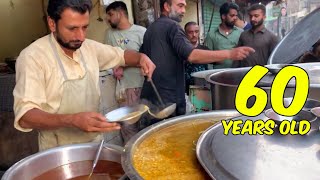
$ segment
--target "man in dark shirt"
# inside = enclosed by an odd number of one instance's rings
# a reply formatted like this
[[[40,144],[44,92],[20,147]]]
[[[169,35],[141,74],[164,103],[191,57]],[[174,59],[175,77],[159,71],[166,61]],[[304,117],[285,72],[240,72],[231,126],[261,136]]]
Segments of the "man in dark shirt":
[[[252,48],[246,47],[241,47],[230,50],[212,51],[195,49],[187,38],[183,30],[177,22],[181,22],[185,12],[186,2],[185,0],[160,0],[161,17],[159,18],[149,26],[144,36],[143,44],[140,51],[145,53],[152,59],[156,66],[152,79],[162,98],[165,103],[177,103],[176,111],[174,115],[180,115],[185,114],[185,98],[184,94],[185,90],[184,65],[184,61],[187,60],[192,63],[206,64],[227,59],[240,60],[248,56],[251,52],[255,52]],[[151,85],[148,81],[145,81],[141,93],[141,99],[150,100],[152,104],[159,105],[157,98]]]
[[[264,5],[260,4],[253,4],[249,9],[249,15],[252,28],[249,30],[242,32],[239,39],[238,46],[247,46],[252,47],[255,51],[255,53],[250,54],[247,58],[240,62],[233,62],[233,67],[248,67],[256,65],[266,65],[269,57],[275,47],[278,43],[278,39],[273,33],[266,29],[264,25],[264,21],[266,17],[266,9]]]
[[[187,23],[186,24],[184,28],[187,37],[193,46],[194,48],[198,49],[209,50],[209,48],[203,45],[199,44],[199,27],[197,23],[192,21],[191,21]],[[187,61],[188,62],[185,62],[185,83],[186,94],[189,95],[189,87],[190,85],[194,85],[194,78],[190,75],[195,72],[207,70],[208,69],[207,64],[194,64]]]

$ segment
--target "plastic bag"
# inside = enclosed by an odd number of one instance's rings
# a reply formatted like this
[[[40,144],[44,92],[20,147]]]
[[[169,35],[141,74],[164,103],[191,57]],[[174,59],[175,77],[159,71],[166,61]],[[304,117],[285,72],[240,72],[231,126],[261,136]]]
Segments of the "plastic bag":
[[[125,89],[122,84],[120,80],[117,80],[116,89],[116,99],[118,103],[122,103],[125,102],[126,98]]]
[[[191,114],[195,112],[195,108],[191,102],[189,97],[186,93],[185,95],[186,105],[186,114]]]

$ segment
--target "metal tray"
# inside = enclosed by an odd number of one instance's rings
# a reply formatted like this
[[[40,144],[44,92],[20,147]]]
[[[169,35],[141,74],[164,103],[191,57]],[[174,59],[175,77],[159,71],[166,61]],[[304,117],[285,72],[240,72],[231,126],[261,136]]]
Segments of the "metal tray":
[[[293,136],[291,135],[283,136],[276,132],[272,136],[262,135],[256,135],[252,136],[248,135],[230,135],[224,136],[221,122],[213,126],[204,132],[198,141],[197,146],[197,158],[206,171],[213,179],[222,180],[241,179],[245,180],[264,179],[270,180],[275,179],[287,180],[302,179],[314,180],[319,179],[320,161],[320,134],[319,130],[314,130],[303,136],[297,135]],[[244,116],[233,119],[250,119],[254,121],[260,119],[265,120],[269,119],[263,114],[256,117],[248,117]]]

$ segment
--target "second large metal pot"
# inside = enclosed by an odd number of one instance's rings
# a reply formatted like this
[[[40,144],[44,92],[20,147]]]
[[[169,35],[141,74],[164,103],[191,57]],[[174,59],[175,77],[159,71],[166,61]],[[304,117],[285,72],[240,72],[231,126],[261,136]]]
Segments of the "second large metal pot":
[[[246,68],[240,68],[221,71],[207,76],[206,79],[211,85],[212,104],[212,108],[216,110],[227,109],[235,109],[235,101],[236,93],[237,89],[243,78],[246,74],[252,67]],[[320,74],[319,63],[311,63],[309,64],[302,64],[296,65],[304,68],[308,72],[310,80],[310,86],[309,91],[308,98],[319,100],[320,98],[320,81],[319,77]],[[272,78],[266,78],[266,80],[271,80],[268,82],[264,82],[257,85],[265,90],[268,95],[268,101],[266,108],[271,108],[270,101],[270,88],[272,84]],[[284,97],[294,97],[295,90],[295,86],[288,86],[285,91]],[[255,101],[253,97],[249,99],[247,105],[249,107],[253,105]]]

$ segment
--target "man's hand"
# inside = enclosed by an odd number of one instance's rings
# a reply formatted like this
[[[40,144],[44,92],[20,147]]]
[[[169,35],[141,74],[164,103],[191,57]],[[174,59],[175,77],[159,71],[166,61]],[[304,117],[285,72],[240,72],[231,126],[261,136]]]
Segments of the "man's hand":
[[[238,47],[231,50],[230,51],[230,59],[235,60],[242,60],[248,56],[251,54],[249,53],[253,53],[256,51],[252,48],[250,47],[246,47],[244,46],[242,47]]]
[[[72,125],[84,131],[89,132],[104,132],[116,130],[120,129],[120,128],[119,124],[115,123],[111,123],[107,122],[105,117],[99,113],[93,112],[81,112],[83,113],[78,113],[71,116],[72,120]]]
[[[115,78],[119,80],[123,77],[123,67],[117,67],[113,69],[113,73]]]
[[[150,80],[154,71],[156,67],[154,63],[150,60],[148,56],[142,53],[141,52],[140,61],[139,59],[139,64],[141,68],[143,76],[147,76],[148,78],[148,80]]]

